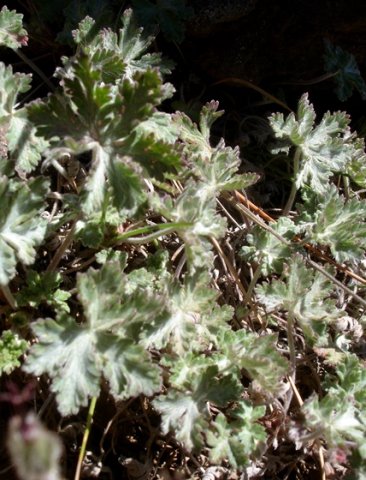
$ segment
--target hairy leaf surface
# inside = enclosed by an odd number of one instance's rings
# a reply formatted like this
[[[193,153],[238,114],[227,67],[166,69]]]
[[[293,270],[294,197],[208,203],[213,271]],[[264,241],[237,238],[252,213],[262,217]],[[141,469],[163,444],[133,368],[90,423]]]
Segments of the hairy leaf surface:
[[[17,167],[26,172],[30,172],[38,163],[41,159],[41,155],[47,146],[47,144],[43,138],[36,136],[34,126],[29,122],[26,107],[21,108],[17,108],[17,101],[19,96],[30,89],[31,75],[27,75],[20,73],[14,73],[11,66],[7,67],[0,61],[0,127],[5,138],[6,149],[9,151],[11,160],[13,160]],[[7,151],[1,152],[1,156],[6,157]]]
[[[104,81],[109,82],[118,82],[125,79],[132,80],[136,72],[143,72],[152,68],[157,68],[163,73],[169,73],[172,66],[170,62],[163,60],[160,53],[146,53],[148,49],[154,41],[154,36],[144,32],[142,28],[138,26],[134,15],[131,10],[125,10],[122,19],[123,27],[119,30],[118,34],[109,29],[104,29],[97,33],[95,21],[88,16],[79,24],[79,28],[73,32],[74,41],[79,45],[79,48],[90,56],[95,66],[101,71]]]
[[[236,419],[229,423],[224,414],[220,413],[213,422],[212,429],[207,434],[207,442],[210,447],[209,454],[210,458],[215,464],[219,464],[223,460],[228,460],[233,469],[243,467],[249,462],[249,456],[261,442],[265,441],[266,437],[264,428],[255,422],[265,414],[265,407],[254,407],[242,401],[239,405],[235,412]]]
[[[352,160],[358,148],[355,136],[350,133],[349,125],[350,121],[349,116],[342,112],[326,113],[319,124],[315,125],[316,116],[313,106],[309,101],[308,95],[304,94],[300,99],[296,116],[292,113],[285,119],[282,113],[273,114],[270,118],[270,123],[276,137],[287,142],[288,146],[293,145],[301,152],[299,171],[295,180],[297,188],[309,184],[316,193],[322,194],[326,191],[331,173],[343,171]]]
[[[251,381],[255,381],[256,385],[263,389],[263,391],[275,394],[282,388],[281,382],[283,378],[288,372],[288,361],[276,351],[276,345],[277,339],[275,335],[258,336],[244,330],[233,331],[228,329],[222,329],[218,337],[219,352],[213,355],[219,369],[223,371],[229,369],[232,371],[245,370]]]
[[[366,202],[355,198],[346,200],[343,196],[338,193],[337,188],[334,186],[329,188],[324,196],[320,199],[311,195],[304,207],[307,212],[303,222],[300,220],[299,225],[303,228],[309,236],[312,242],[329,246],[333,256],[340,264],[346,261],[359,262],[366,248]],[[316,210],[311,212],[314,204]],[[306,222],[306,216],[310,219]]]
[[[189,354],[179,361],[172,364],[172,372],[176,389],[172,388],[166,395],[161,395],[153,401],[154,406],[162,414],[162,430],[165,435],[171,430],[175,433],[176,438],[189,450],[200,447],[203,443],[203,435],[208,430],[209,414],[207,408],[207,402],[211,402],[219,406],[224,406],[230,401],[236,399],[240,394],[241,386],[236,377],[230,375],[220,376],[217,367],[193,355]]]
[[[18,13],[14,10],[10,10],[5,6],[3,6],[0,12],[0,46],[5,46],[14,49],[16,49],[26,45],[28,40],[27,31],[23,27],[23,15]]]
[[[137,289],[133,295],[126,294],[125,287],[127,278],[118,262],[107,263],[99,270],[90,269],[87,273],[78,275],[78,289],[86,320],[83,324],[78,324],[71,318],[64,315],[58,317],[57,321],[50,319],[40,319],[31,326],[38,339],[38,343],[32,346],[25,368],[27,372],[37,375],[48,373],[52,379],[51,389],[55,392],[59,410],[64,415],[77,413],[81,406],[85,406],[91,396],[99,396],[101,376],[109,382],[111,391],[116,398],[126,399],[141,394],[151,395],[160,389],[160,372],[157,366],[152,363],[150,356],[138,343],[139,335],[150,317],[153,321],[161,312],[163,307],[157,298],[147,296]]]
[[[31,180],[26,184],[10,180],[4,177],[0,177],[0,194],[2,207],[0,210],[0,285],[7,285],[16,273],[16,265],[19,260],[25,265],[30,265],[34,261],[36,254],[36,249],[42,242],[45,236],[47,223],[40,216],[44,208],[44,199],[48,189],[48,181],[41,177]]]
[[[340,315],[340,311],[336,308],[334,299],[329,298],[334,286],[325,276],[306,267],[304,262],[299,255],[291,257],[292,262],[290,265],[286,274],[286,282],[279,280],[274,280],[270,283],[264,283],[256,289],[259,300],[271,311],[285,310],[299,322],[306,338],[311,342],[317,341],[322,342],[328,325]]]
[[[254,226],[246,239],[249,245],[242,247],[241,251],[244,257],[250,260],[254,260],[259,263],[259,267],[264,275],[269,275],[272,273],[281,273],[283,268],[284,263],[296,249],[296,245],[287,245],[271,233],[258,226]],[[289,242],[294,238],[299,229],[292,220],[286,217],[280,217],[276,223],[270,223],[271,228]]]
[[[219,307],[216,301],[218,295],[216,291],[209,287],[210,279],[206,274],[199,274],[186,278],[183,285],[169,278],[163,285],[167,308],[169,313],[165,321],[157,326],[156,330],[147,337],[146,342],[159,348],[164,347],[168,344],[178,355],[188,351],[196,351],[206,346],[211,342],[215,342],[217,333],[220,327],[230,320],[233,311],[228,306]]]

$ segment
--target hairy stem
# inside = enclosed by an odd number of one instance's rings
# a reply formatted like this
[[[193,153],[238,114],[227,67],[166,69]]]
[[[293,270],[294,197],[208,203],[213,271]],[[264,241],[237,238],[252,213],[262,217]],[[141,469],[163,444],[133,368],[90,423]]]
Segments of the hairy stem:
[[[286,216],[290,213],[296,197],[297,191],[296,181],[299,170],[300,162],[301,152],[300,148],[297,148],[294,155],[293,164],[293,180],[291,189],[289,197],[285,206],[283,210],[283,215]]]
[[[171,233],[180,229],[189,227],[191,224],[187,222],[174,222],[172,223],[168,223],[160,224],[138,228],[121,234],[115,239],[114,244],[124,243],[128,243],[139,244],[147,243],[163,235]],[[136,237],[136,235],[140,235],[146,233],[149,235],[142,237]],[[156,231],[150,232],[153,230],[158,230]]]
[[[93,418],[94,413],[97,400],[97,397],[92,397],[89,407],[86,426],[79,454],[78,461],[75,473],[74,480],[79,480],[80,478],[82,464],[85,456],[86,448],[91,429]]]

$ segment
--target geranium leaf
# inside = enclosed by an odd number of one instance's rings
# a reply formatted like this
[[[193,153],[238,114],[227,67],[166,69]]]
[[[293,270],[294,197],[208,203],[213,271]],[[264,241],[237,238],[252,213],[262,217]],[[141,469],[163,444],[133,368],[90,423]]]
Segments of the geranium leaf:
[[[31,180],[26,184],[0,177],[0,192],[2,208],[0,210],[0,285],[7,285],[14,276],[16,272],[16,264],[19,261],[26,265],[32,264],[36,255],[36,247],[41,244],[45,236],[47,223],[39,216],[44,209],[44,201],[48,188],[48,181],[41,177]]]
[[[23,15],[18,13],[14,10],[10,10],[5,6],[3,6],[0,12],[0,46],[5,46],[13,49],[17,49],[23,46],[27,45],[28,40],[27,31],[23,27],[22,21],[23,19]]]
[[[366,247],[366,226],[365,222],[366,214],[366,204],[361,200],[355,198],[346,200],[343,196],[339,194],[336,186],[331,186],[324,195],[320,198],[311,194],[307,199],[304,208],[307,212],[307,218],[312,213],[308,221],[306,217],[302,221],[300,215],[299,226],[305,230],[311,241],[319,244],[328,246],[337,262],[342,263],[346,261],[359,262]],[[313,211],[313,205],[317,206]]]
[[[151,395],[160,389],[160,372],[157,366],[152,365],[149,353],[137,344],[140,333],[143,329],[148,315],[158,317],[164,307],[158,299],[151,296],[150,303],[143,291],[137,290],[132,295],[126,293],[127,276],[123,272],[123,265],[116,261],[105,263],[100,270],[91,269],[78,277],[78,289],[81,303],[84,307],[86,321],[80,325],[71,318],[64,315],[58,317],[57,322],[52,319],[39,320],[31,326],[39,342],[33,345],[27,358],[25,370],[36,375],[48,373],[52,379],[51,389],[55,392],[59,410],[63,415],[76,414],[80,407],[85,406],[91,396],[98,396],[102,375],[110,384],[111,391],[115,397],[124,399],[142,394]]]
[[[139,124],[153,115],[155,106],[169,95],[171,90],[169,86],[163,85],[160,75],[154,71],[139,72],[134,75],[134,81],[125,80],[117,87],[103,83],[101,73],[86,55],[82,54],[71,62],[66,70],[60,72],[63,94],[59,92],[49,97],[47,101],[34,103],[28,107],[31,119],[37,126],[38,132],[48,138],[52,145],[48,152],[48,159],[57,158],[67,153],[77,154],[89,151],[93,152],[90,170],[84,186],[82,208],[87,215],[100,210],[105,202],[107,189],[106,180],[109,179],[113,195],[113,203],[122,216],[134,214],[144,199],[141,175],[156,175],[163,176],[165,170],[171,170],[179,166],[179,157],[171,145],[156,141],[155,136],[138,135],[134,130]]]
[[[241,249],[242,255],[248,259],[258,261],[262,272],[266,276],[272,273],[282,273],[283,265],[288,258],[296,249],[296,244],[286,244],[280,241],[276,236],[260,227],[255,226],[247,236],[246,240],[249,245],[245,246]],[[293,240],[299,229],[292,220],[286,217],[280,217],[276,223],[271,223],[271,228],[289,242]]]
[[[233,469],[243,467],[249,463],[249,458],[252,452],[257,448],[258,444],[265,441],[266,437],[264,428],[255,422],[265,413],[265,407],[254,407],[244,402],[240,402],[235,414],[237,419],[232,422],[228,422],[224,414],[219,413],[212,425],[212,427],[207,433],[207,442],[210,447],[209,452],[210,459],[213,463],[218,464],[223,460],[228,460]]]
[[[184,228],[179,229],[179,234],[185,243],[186,254],[192,270],[192,274],[212,264],[211,246],[208,238],[212,236],[217,240],[223,236],[226,229],[226,219],[216,213],[216,198],[206,194],[205,187],[203,183],[188,182],[184,191],[173,201],[169,198],[163,202],[158,196],[154,195],[150,196],[150,202],[153,208],[158,211],[168,219],[173,222],[182,223],[188,225]]]
[[[220,307],[216,302],[217,292],[209,287],[209,277],[202,273],[186,277],[183,285],[168,277],[163,284],[164,295],[167,299],[166,306],[168,314],[164,322],[156,325],[156,329],[149,334],[145,341],[149,345],[153,345],[160,349],[168,344],[179,354],[189,351],[197,351],[206,345],[211,341],[215,341],[218,330],[231,319],[232,311],[228,306]]]
[[[165,435],[172,429],[177,439],[189,450],[200,447],[203,442],[203,434],[207,432],[209,417],[206,404],[209,400],[219,406],[224,406],[229,402],[239,397],[241,390],[241,385],[237,378],[230,375],[220,376],[216,366],[200,360],[198,356],[187,355],[178,362],[174,362],[172,373],[173,377],[181,377],[180,381],[183,388],[175,390],[171,388],[167,395],[161,395],[155,399],[153,403],[155,407],[162,415],[162,430]],[[182,378],[182,371],[187,373]],[[178,387],[177,380],[174,384]],[[195,368],[197,362],[198,368]]]
[[[356,89],[364,101],[366,98],[366,84],[361,75],[358,65],[354,56],[340,47],[332,44],[329,40],[325,40],[325,52],[324,56],[325,64],[325,70],[335,74],[334,78],[336,85],[335,91],[340,101],[345,101],[352,96],[353,90]]]
[[[17,306],[30,306],[34,308],[40,306],[40,304],[44,303],[53,307],[58,311],[69,312],[69,308],[67,301],[71,296],[70,292],[59,288],[62,281],[61,273],[57,272],[45,272],[41,274],[33,270],[28,270],[27,275],[27,285],[18,292],[16,296]]]
[[[122,17],[123,26],[117,34],[110,29],[104,29],[97,33],[95,21],[88,16],[80,23],[78,29],[73,32],[74,41],[79,45],[81,50],[88,54],[92,59],[93,63],[101,72],[103,76],[103,80],[107,82],[118,82],[127,79],[132,80],[134,76],[137,72],[143,72],[149,69],[155,68],[159,69],[161,73],[169,73],[172,67],[172,63],[162,59],[161,53],[146,53],[154,40],[154,36],[146,34],[141,27],[137,25],[135,18],[131,10],[126,9]]]
[[[281,382],[283,378],[288,372],[288,362],[276,350],[277,339],[275,335],[258,336],[244,330],[233,331],[228,329],[222,329],[218,336],[217,343],[219,347],[219,352],[214,355],[215,361],[220,370],[230,369],[233,371],[244,369],[249,377],[251,381],[255,381],[256,386],[262,388],[264,392],[277,393],[281,388]]]
[[[36,136],[34,127],[29,121],[27,117],[27,107],[17,108],[17,102],[19,95],[28,91],[31,87],[31,75],[27,75],[20,73],[13,73],[11,66],[6,67],[3,63],[0,62],[0,126],[4,132],[6,143],[6,148],[10,154],[10,158],[14,161],[16,167],[28,173],[37,165],[41,158],[41,154],[47,146],[46,142],[43,138]]]
[[[306,266],[300,255],[296,255],[291,258],[292,261],[286,274],[286,282],[279,280],[274,280],[270,283],[264,283],[256,288],[259,300],[267,307],[269,311],[286,310],[294,318],[299,322],[306,338],[312,343],[316,341],[320,342],[324,341],[324,337],[327,327],[331,321],[340,316],[340,311],[336,308],[334,300],[329,297],[333,289],[332,283],[323,275],[319,272],[314,272]]]
[[[284,141],[289,145],[293,145],[301,152],[299,170],[295,179],[296,184],[298,188],[308,184],[316,193],[321,194],[325,192],[329,183],[329,179],[332,173],[343,171],[352,160],[358,147],[356,137],[351,134],[349,127],[350,120],[348,115],[342,112],[326,113],[319,124],[315,125],[316,116],[313,106],[309,101],[308,95],[304,94],[300,99],[296,116],[292,113],[285,119],[282,113],[273,114],[270,118],[270,124],[277,138]]]
[[[32,329],[39,342],[32,347],[26,363],[23,367],[27,372],[37,376],[47,373],[52,379],[51,389],[56,395],[58,408],[61,414],[65,415],[76,414],[82,406],[86,406],[90,396],[99,396],[101,371],[100,358],[96,355],[95,348],[96,339],[93,330],[77,324],[74,319],[65,316],[56,320],[50,319],[40,319],[32,325]]]

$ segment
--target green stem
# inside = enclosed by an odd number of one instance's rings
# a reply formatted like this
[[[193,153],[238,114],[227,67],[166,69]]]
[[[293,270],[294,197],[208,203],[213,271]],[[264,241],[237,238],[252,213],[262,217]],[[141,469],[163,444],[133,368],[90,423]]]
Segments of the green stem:
[[[351,195],[350,182],[349,177],[345,176],[343,176],[343,185],[345,197],[348,201],[349,200]]]
[[[188,222],[173,222],[169,223],[159,224],[151,226],[147,226],[132,230],[117,236],[115,238],[113,243],[144,243],[148,242],[165,234],[173,232],[173,231],[189,227],[192,225]],[[145,233],[149,234],[144,237],[137,238],[136,236],[143,234]],[[151,231],[153,230],[158,230],[157,232]]]
[[[124,241],[126,242],[124,243],[133,244],[143,244],[151,242],[157,239],[163,235],[166,235],[172,233],[176,231],[176,228],[172,227],[171,228],[167,228],[163,230],[157,231],[143,237],[130,237]]]
[[[301,153],[301,149],[297,148],[294,155],[293,164],[293,179],[291,191],[287,202],[286,205],[283,210],[283,216],[287,216],[291,210],[294,203],[296,197],[297,191],[296,181],[299,170]]]
[[[87,444],[91,429],[93,417],[97,400],[97,397],[92,397],[89,407],[86,426],[83,437],[82,443],[79,454],[77,466],[75,473],[74,480],[79,480],[81,472],[82,464],[85,456]]]

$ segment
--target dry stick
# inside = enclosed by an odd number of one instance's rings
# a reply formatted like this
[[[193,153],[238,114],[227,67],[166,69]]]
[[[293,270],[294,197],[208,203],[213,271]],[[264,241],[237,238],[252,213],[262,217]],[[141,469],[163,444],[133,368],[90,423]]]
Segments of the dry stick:
[[[318,439],[314,442],[317,444],[318,448],[319,463],[321,471],[321,480],[326,480],[325,463],[324,459],[323,448],[321,444],[319,439]],[[304,403],[300,394],[290,375],[288,378],[289,382],[296,399],[300,407],[302,407],[303,403]]]
[[[303,404],[304,403],[298,390],[291,376],[290,376],[288,377],[287,377],[293,392],[299,406],[301,407]]]
[[[287,337],[290,355],[291,373],[288,377],[289,382],[291,378],[290,386],[295,385],[296,377],[296,352],[294,334],[294,330],[295,328],[293,315],[289,311],[287,318]],[[285,407],[285,411],[287,412],[290,406],[294,390],[293,388],[292,388],[287,400]]]
[[[245,297],[247,292],[246,291],[234,267],[223,251],[220,245],[214,237],[210,237],[211,242],[213,243],[216,249],[220,255],[223,259],[230,273],[237,285],[243,297]]]
[[[312,245],[307,243],[302,246],[308,250],[316,255],[323,260],[335,266],[337,270],[342,271],[346,275],[352,278],[365,285],[366,285],[366,279],[365,279],[352,271],[345,266],[341,265]],[[263,219],[269,222],[275,222],[276,220],[274,219],[261,209],[261,208],[254,204],[238,191],[234,191],[235,197],[241,203],[245,205],[252,211],[256,213]],[[297,236],[294,240],[300,240]]]
[[[275,219],[274,219],[270,216],[263,210],[248,199],[241,193],[237,191],[234,191],[235,198],[245,205],[260,216],[260,217],[269,222],[275,222]]]
[[[236,220],[227,210],[219,199],[217,199],[217,202],[218,204],[221,208],[225,214],[239,230],[243,230],[243,226],[239,224]]]
[[[76,225],[77,220],[74,220],[73,224],[71,227],[64,240],[56,252],[46,270],[48,272],[53,272],[57,267],[63,256],[65,252],[71,244],[72,243],[75,231]]]
[[[366,308],[366,301],[354,292],[348,287],[344,285],[332,275],[328,272],[322,267],[315,262],[308,258],[305,258],[306,262],[313,268],[315,269],[321,273],[338,286],[360,303]]]
[[[8,285],[3,285],[2,287],[1,285],[1,290],[6,300],[13,310],[15,310],[17,306],[16,301],[13,295],[10,290]]]
[[[84,262],[69,268],[63,271],[64,276],[65,275],[77,271],[83,270],[86,267],[95,262],[95,255],[93,255],[93,256],[86,260]]]
[[[213,86],[224,84],[230,84],[242,86],[252,89],[258,92],[268,99],[284,108],[286,110],[292,112],[288,105],[270,93],[258,86],[247,80],[242,79],[234,77],[228,77],[214,83]]]
[[[332,275],[328,272],[325,269],[308,258],[304,257],[304,259],[310,266],[318,271],[351,296],[356,300],[364,307],[366,308],[366,301],[358,295],[351,290],[351,289],[344,285]],[[264,229],[268,231],[273,235],[280,241],[289,247],[292,244],[289,242],[277,232],[268,225],[266,224],[246,207],[242,204],[237,204],[238,208],[244,212],[249,218],[260,226]]]
[[[285,82],[278,82],[275,84],[280,85],[314,85],[322,82],[335,77],[335,76],[339,74],[340,70],[335,71],[337,72],[329,72],[308,80],[296,80]]]
[[[33,71],[38,74],[38,75],[43,81],[50,89],[51,91],[55,91],[55,87],[52,83],[39,68],[34,62],[25,55],[18,49],[15,50],[15,52]]]
[[[106,427],[103,432],[101,439],[99,443],[99,447],[102,454],[103,456],[105,452],[104,448],[104,444],[103,446],[106,437],[109,432],[110,429],[115,420],[126,410],[135,399],[135,397],[131,397],[128,401],[124,402],[123,408],[119,409],[117,409],[117,411],[113,417],[108,422]]]
[[[246,293],[243,299],[243,304],[245,305],[249,303],[251,298],[251,296],[258,280],[261,274],[261,259],[262,261],[261,257],[258,262],[258,266],[253,275],[249,285]]]

